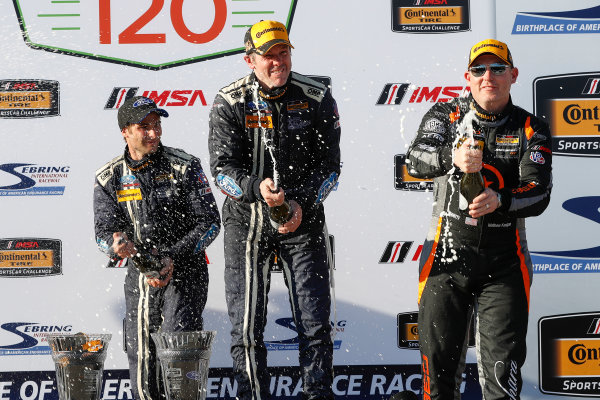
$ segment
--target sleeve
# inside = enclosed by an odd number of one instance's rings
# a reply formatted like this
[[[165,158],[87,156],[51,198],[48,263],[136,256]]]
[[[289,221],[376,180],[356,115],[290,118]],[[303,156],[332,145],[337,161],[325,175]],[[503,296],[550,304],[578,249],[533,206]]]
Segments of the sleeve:
[[[178,254],[187,254],[203,252],[214,240],[219,235],[221,223],[218,208],[208,180],[201,166],[200,160],[193,158],[184,175],[185,196],[181,200],[186,206],[189,211],[185,216],[193,221],[193,228],[184,234],[183,237],[174,244],[169,249],[162,249],[161,253],[176,258]]]
[[[220,92],[216,97],[209,115],[209,147],[211,171],[213,178],[223,193],[238,201],[249,203],[262,199],[259,188],[260,181],[256,175],[252,175],[244,165],[244,160],[251,156],[243,143],[245,131],[244,123],[235,115],[234,107],[228,103]]]
[[[102,185],[97,176],[95,180],[93,201],[94,215],[94,223],[96,242],[100,250],[112,258],[116,257],[112,250],[113,236],[113,232],[126,232],[129,237],[133,237],[133,233],[131,229],[131,224],[128,218],[118,205],[116,198],[110,189],[111,187],[109,180],[105,181]]]
[[[521,218],[540,215],[548,206],[552,187],[552,142],[551,133],[547,124],[543,121],[534,117],[527,116],[524,126],[524,134],[527,144],[522,155],[519,166],[519,187],[500,190],[503,204],[499,212],[507,212],[510,216]]]
[[[303,209],[314,204],[319,204],[323,202],[336,185],[341,172],[341,164],[340,139],[341,133],[340,120],[337,105],[329,90],[327,90],[318,108],[315,126],[316,149],[314,155],[315,159],[314,169],[305,172],[305,178],[300,181],[300,185],[286,190],[286,198],[292,199],[298,202]]]
[[[445,175],[453,168],[452,153],[452,146],[455,134],[455,127],[451,120],[452,113],[446,105],[442,103],[436,103],[424,116],[419,127],[415,138],[410,145],[407,152],[407,169],[409,174],[414,177],[422,179],[432,178]]]

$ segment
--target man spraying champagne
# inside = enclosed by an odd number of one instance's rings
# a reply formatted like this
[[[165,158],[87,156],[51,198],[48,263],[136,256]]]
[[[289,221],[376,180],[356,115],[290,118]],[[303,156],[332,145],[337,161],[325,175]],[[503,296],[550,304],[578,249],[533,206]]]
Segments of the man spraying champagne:
[[[465,78],[470,88],[470,95],[434,105],[426,114],[408,151],[409,174],[419,178],[433,178],[435,195],[433,216],[420,260],[418,296],[419,306],[418,328],[423,376],[423,399],[450,400],[459,399],[467,342],[466,338],[472,314],[475,313],[479,378],[484,400],[518,398],[522,383],[520,370],[525,360],[532,265],[525,234],[525,218],[540,215],[549,204],[552,185],[552,140],[549,128],[545,122],[512,103],[510,93],[511,85],[516,82],[518,71],[506,44],[492,38],[475,44],[470,50]]]

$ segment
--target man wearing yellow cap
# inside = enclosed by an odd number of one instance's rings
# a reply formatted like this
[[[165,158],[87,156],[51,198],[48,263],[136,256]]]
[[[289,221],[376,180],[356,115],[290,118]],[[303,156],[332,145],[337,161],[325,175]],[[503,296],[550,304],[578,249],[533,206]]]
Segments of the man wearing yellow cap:
[[[551,165],[552,159],[550,130],[545,122],[512,103],[510,93],[511,85],[516,82],[518,74],[507,44],[488,38],[476,44],[470,50],[467,70],[464,75],[470,89],[470,95],[434,105],[426,114],[408,151],[408,170],[413,177],[434,179],[434,212],[420,261],[419,288],[419,337],[423,377],[423,399],[459,399],[467,346],[469,324],[474,313],[479,380],[484,399],[518,399],[522,384],[520,371],[526,356],[526,339],[532,266],[525,235],[525,218],[540,215],[549,204],[552,185]],[[464,176],[480,179],[481,184],[470,197]]]
[[[324,200],[335,186],[340,172],[340,127],[336,104],[327,86],[291,71],[291,45],[286,27],[277,21],[261,21],[248,29],[244,41],[246,52],[244,58],[252,73],[219,90],[210,113],[209,148],[212,174],[221,190],[228,196],[223,204],[226,298],[230,319],[233,327],[231,349],[238,389],[237,397],[244,400],[269,398],[269,376],[267,370],[267,350],[263,340],[270,280],[270,267],[276,255],[288,288],[293,320],[289,325],[298,332],[298,337],[281,345],[298,347],[304,399],[332,399],[333,357],[330,316],[330,252],[323,205]]]

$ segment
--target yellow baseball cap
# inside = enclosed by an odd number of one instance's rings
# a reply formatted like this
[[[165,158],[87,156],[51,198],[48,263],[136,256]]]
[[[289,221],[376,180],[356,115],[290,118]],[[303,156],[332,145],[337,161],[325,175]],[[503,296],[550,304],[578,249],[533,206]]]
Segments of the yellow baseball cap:
[[[255,52],[260,55],[264,55],[266,53],[274,46],[281,43],[285,44],[292,48],[293,47],[289,40],[287,29],[282,23],[276,21],[264,20],[255,24],[247,30],[244,40],[246,55]]]
[[[510,51],[505,43],[492,39],[487,39],[479,42],[472,47],[469,54],[469,60],[468,67],[472,66],[471,65],[477,57],[483,54],[491,54],[495,55],[507,63],[512,67],[514,67],[512,57]]]

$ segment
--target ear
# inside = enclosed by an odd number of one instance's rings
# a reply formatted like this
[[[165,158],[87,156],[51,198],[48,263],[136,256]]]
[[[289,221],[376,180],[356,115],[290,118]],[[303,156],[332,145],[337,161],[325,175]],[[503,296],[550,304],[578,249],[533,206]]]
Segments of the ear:
[[[255,69],[255,65],[250,55],[244,55],[244,59],[250,69]]]
[[[511,83],[515,84],[518,76],[518,68],[514,67],[511,70]]]
[[[124,139],[127,139],[128,127],[126,127],[122,129],[121,132]]]
[[[469,72],[470,71],[466,71],[464,74],[464,77],[467,82],[470,83],[471,76]]]

